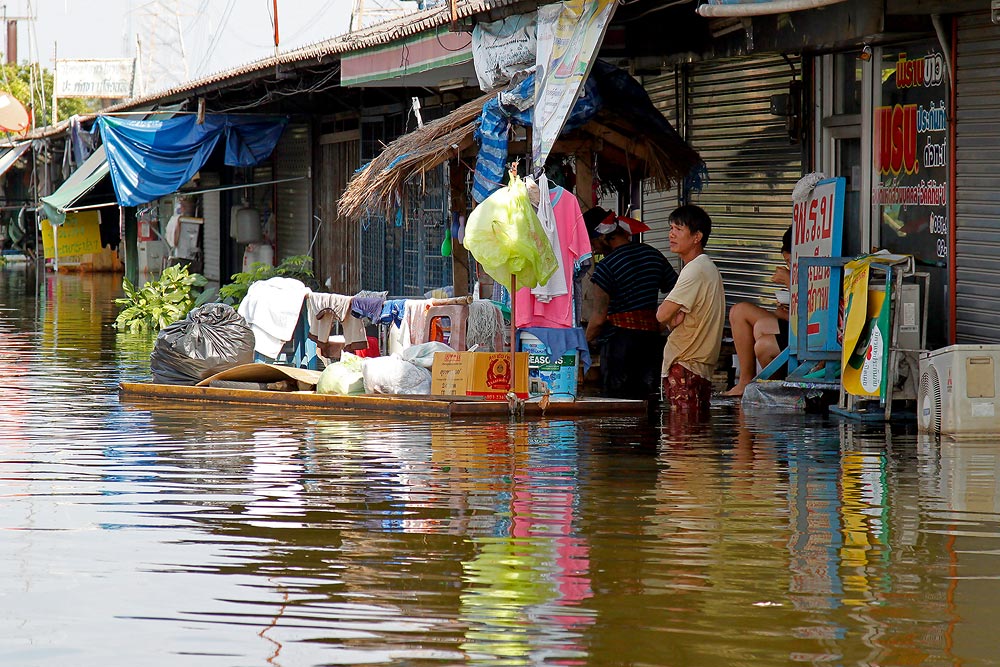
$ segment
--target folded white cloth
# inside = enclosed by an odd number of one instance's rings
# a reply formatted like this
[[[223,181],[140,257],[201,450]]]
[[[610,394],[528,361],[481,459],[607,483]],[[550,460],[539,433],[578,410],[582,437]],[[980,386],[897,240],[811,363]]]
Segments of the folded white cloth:
[[[305,284],[296,279],[284,277],[274,277],[267,280],[252,283],[237,312],[244,318],[251,327],[255,336],[255,352],[272,359],[276,358],[286,342],[292,339],[301,312],[303,300],[311,291]]]

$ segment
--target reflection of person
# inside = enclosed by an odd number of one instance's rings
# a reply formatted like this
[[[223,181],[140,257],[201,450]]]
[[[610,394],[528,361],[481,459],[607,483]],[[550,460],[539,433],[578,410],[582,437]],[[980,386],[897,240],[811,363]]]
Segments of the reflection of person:
[[[749,302],[739,302],[732,307],[729,314],[730,324],[739,365],[739,378],[736,385],[727,392],[727,396],[742,396],[746,387],[754,380],[758,363],[763,368],[773,361],[788,343],[788,325],[789,313],[787,304],[779,303],[773,312]],[[782,237],[781,253],[785,263],[777,268],[771,278],[772,282],[782,285],[787,293],[790,283],[789,263],[791,256],[791,226]]]
[[[603,391],[605,396],[656,401],[659,394],[659,369],[662,358],[663,338],[655,315],[660,292],[670,292],[677,280],[677,274],[663,254],[647,244],[631,242],[633,235],[649,228],[637,220],[621,217],[597,207],[585,213],[585,221],[593,236],[592,243],[595,253],[603,253],[604,257],[595,267],[591,280],[594,286],[592,292],[593,306],[586,333],[589,344],[599,344]]]
[[[685,205],[676,209],[670,216],[670,249],[681,257],[684,264],[676,284],[656,312],[657,320],[672,329],[664,349],[662,368],[664,396],[672,408],[693,412],[707,409],[712,391],[711,379],[719,358],[725,319],[725,297],[722,279],[717,267],[704,250],[711,232],[711,219],[703,209],[694,205]]]

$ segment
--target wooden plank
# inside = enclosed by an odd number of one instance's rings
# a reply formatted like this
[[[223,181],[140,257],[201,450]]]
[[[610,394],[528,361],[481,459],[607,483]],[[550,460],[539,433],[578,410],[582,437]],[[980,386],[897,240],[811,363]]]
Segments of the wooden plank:
[[[416,399],[394,396],[343,396],[310,392],[291,392],[233,389],[226,388],[136,383],[121,383],[122,395],[130,395],[202,402],[261,404],[268,405],[291,405],[322,408],[346,413],[361,412],[404,414],[424,416],[449,416],[451,401]]]
[[[319,144],[324,145],[356,141],[360,141],[361,137],[360,130],[355,129],[322,134],[319,138]]]
[[[403,415],[444,418],[507,418],[509,414],[507,401],[487,401],[480,397],[373,395],[344,396],[309,392],[289,392],[143,383],[122,383],[119,390],[123,397],[231,404],[244,404],[309,407],[344,414],[364,414]],[[633,416],[644,415],[647,409],[645,401],[592,398],[582,398],[573,402],[550,402],[544,411],[538,402],[525,403],[525,416],[533,418],[547,417],[598,416]]]

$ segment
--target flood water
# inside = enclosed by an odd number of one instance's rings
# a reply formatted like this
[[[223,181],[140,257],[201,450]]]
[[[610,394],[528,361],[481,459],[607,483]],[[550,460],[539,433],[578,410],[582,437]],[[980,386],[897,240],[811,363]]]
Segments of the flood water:
[[[339,417],[308,410],[220,407],[121,399],[118,382],[148,379],[150,340],[117,334],[113,328],[118,276],[37,276],[20,268],[0,269],[0,665],[5,667],[415,665],[972,665],[1000,664],[996,615],[1000,607],[1000,444],[927,441],[906,428],[860,427],[823,416],[742,412],[731,405],[714,406],[707,424],[626,419],[448,423],[397,418]]]

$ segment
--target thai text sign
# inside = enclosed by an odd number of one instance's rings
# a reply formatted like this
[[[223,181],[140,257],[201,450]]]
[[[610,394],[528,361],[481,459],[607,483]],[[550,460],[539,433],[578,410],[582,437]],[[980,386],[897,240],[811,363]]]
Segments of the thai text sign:
[[[533,119],[532,150],[533,166],[536,171],[543,168],[548,155],[557,139],[587,77],[616,5],[615,0],[566,0],[562,2],[539,7],[537,20],[535,101]]]
[[[888,268],[894,265],[908,265],[913,260],[908,256],[885,253],[859,257],[846,265],[843,282],[845,306],[843,344],[841,355],[841,368],[842,386],[846,392],[856,396],[886,399],[889,371],[889,356],[893,324],[891,311],[893,299],[889,298],[892,281],[891,268],[884,272],[885,278],[880,286],[871,280],[873,264]],[[900,266],[898,270],[906,270],[904,266]]]
[[[946,321],[945,312],[950,240],[949,205],[949,116],[945,61],[936,40],[883,51],[880,100],[874,111],[873,126],[873,218],[880,227],[881,247],[891,252],[912,255],[919,266],[930,274],[930,302],[940,316],[932,312],[928,322],[928,336],[931,341],[944,342]]]
[[[808,199],[794,204],[790,287],[791,295],[789,319],[789,351],[797,350],[799,300],[799,260],[803,257],[840,257],[842,246],[844,201],[846,186],[846,178],[833,178],[819,181]],[[807,345],[810,350],[836,350],[839,309],[839,284],[831,281],[831,267],[811,267],[807,274]]]
[[[126,98],[132,95],[134,75],[134,59],[91,59],[87,60],[56,60],[55,95],[60,98],[80,97],[91,98]]]
[[[64,259],[92,253],[99,253],[102,249],[100,233],[100,214],[96,211],[81,211],[73,213],[68,213],[64,223],[54,228],[46,218],[41,221],[41,228],[45,259],[55,258]]]

